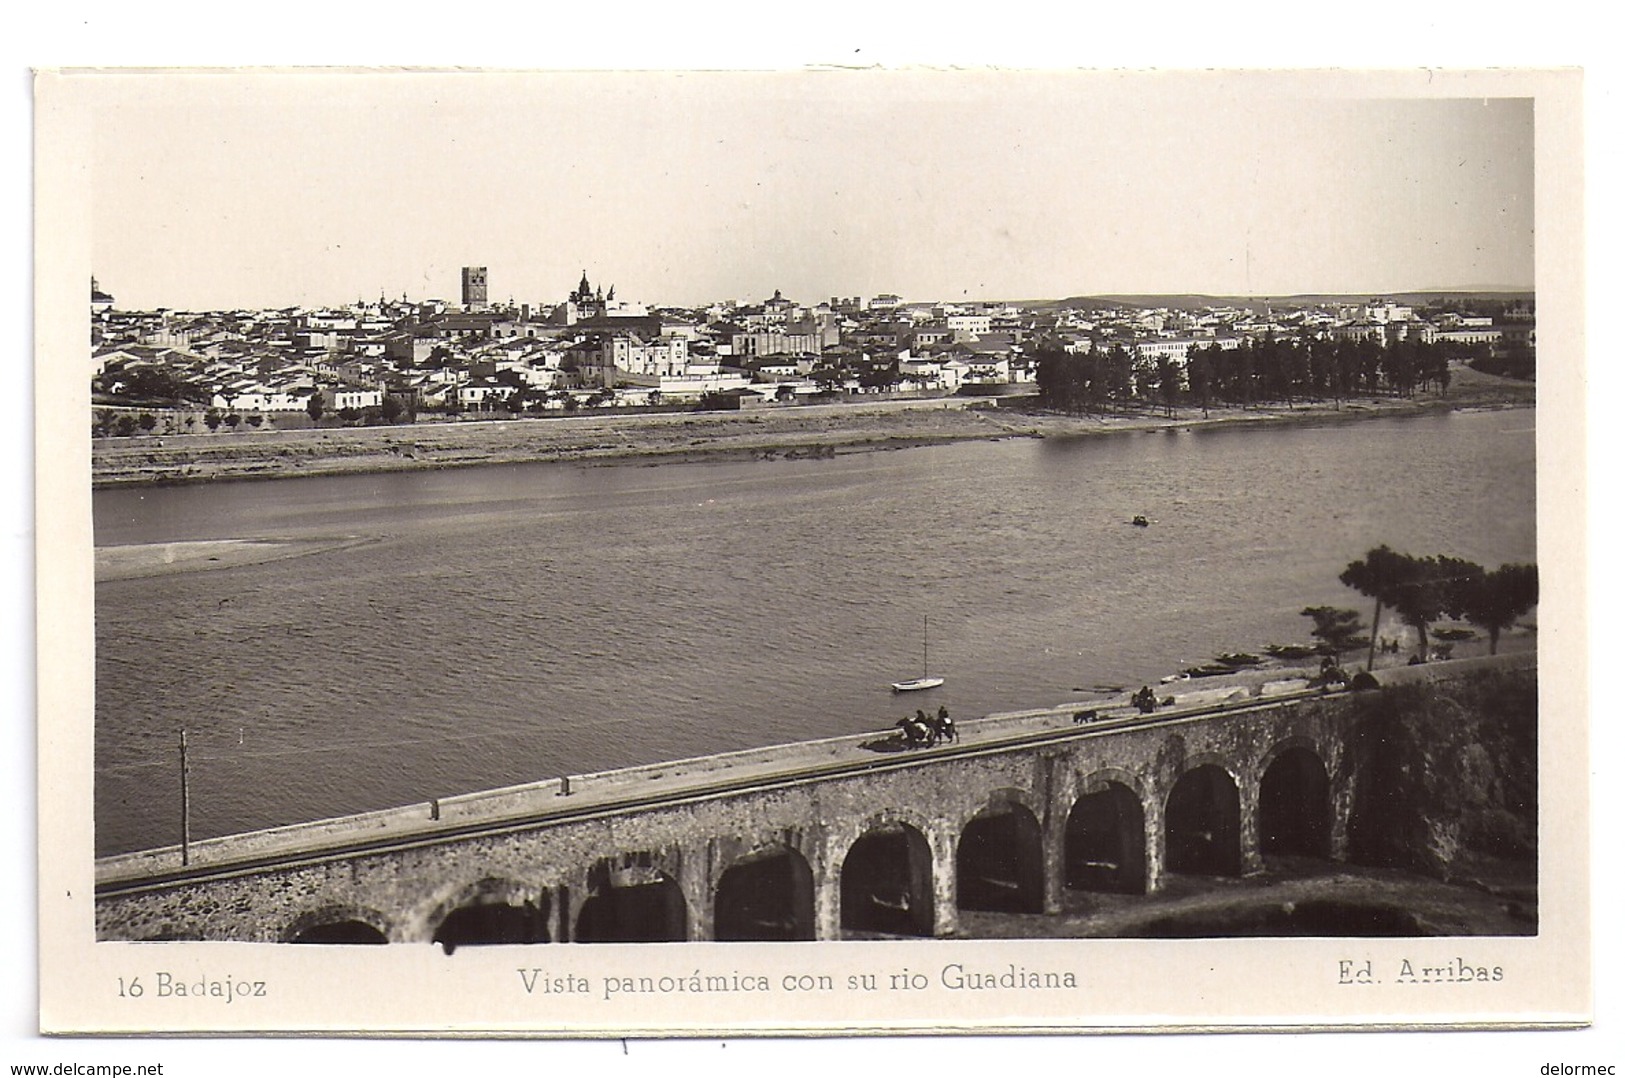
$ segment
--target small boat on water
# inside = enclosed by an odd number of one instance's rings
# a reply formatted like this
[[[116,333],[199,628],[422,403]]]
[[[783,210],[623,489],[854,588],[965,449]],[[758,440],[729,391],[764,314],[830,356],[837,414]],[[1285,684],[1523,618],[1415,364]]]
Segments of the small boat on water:
[[[1143,515],[1137,515],[1132,518],[1131,525],[1138,527],[1149,527],[1150,523],[1149,519]]]
[[[929,632],[928,619],[924,619],[922,653],[922,676],[892,683],[891,688],[894,693],[921,691],[941,686],[945,679],[939,676],[930,676],[929,671]]]
[[[1191,668],[1183,672],[1194,678],[1203,678],[1235,673],[1235,667],[1214,663]]]
[[[1231,667],[1238,667],[1258,665],[1263,661],[1258,655],[1247,653],[1226,653],[1217,657],[1216,663]]]
[[[1264,650],[1273,657],[1283,659],[1302,659],[1310,657],[1316,653],[1315,647],[1311,645],[1293,644],[1272,644],[1266,646]]]

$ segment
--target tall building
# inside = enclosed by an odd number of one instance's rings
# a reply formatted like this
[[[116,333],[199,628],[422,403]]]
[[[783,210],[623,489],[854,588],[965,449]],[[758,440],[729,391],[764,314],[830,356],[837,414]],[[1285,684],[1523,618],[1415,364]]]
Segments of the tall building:
[[[488,304],[487,269],[483,267],[463,267],[461,272],[462,292],[462,305],[466,308],[483,308]]]
[[[113,296],[102,291],[96,278],[92,275],[91,282],[91,298],[92,312],[96,313],[110,309],[115,302]]]

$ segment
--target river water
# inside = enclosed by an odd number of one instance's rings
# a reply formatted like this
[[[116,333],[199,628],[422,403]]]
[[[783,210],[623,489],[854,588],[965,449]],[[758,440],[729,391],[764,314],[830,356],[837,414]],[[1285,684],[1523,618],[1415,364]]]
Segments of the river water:
[[[1448,553],[1490,565],[1535,559],[1535,413],[1518,410],[1316,425],[961,444],[811,460],[603,466],[536,464],[445,471],[97,491],[94,501],[97,546],[220,538],[366,538],[365,544],[260,564],[98,584],[96,615],[96,844],[99,855],[177,842],[179,836],[177,730],[188,729],[193,837],[230,833],[600,769],[809,738],[882,730],[914,706],[946,704],[958,718],[1065,702],[1098,685],[1135,685],[1225,652],[1308,638],[1304,605],[1369,606],[1336,579],[1343,566],[1380,542],[1410,553]],[[888,683],[920,673],[924,620],[929,619],[930,670],[947,678],[944,688],[898,699]]]

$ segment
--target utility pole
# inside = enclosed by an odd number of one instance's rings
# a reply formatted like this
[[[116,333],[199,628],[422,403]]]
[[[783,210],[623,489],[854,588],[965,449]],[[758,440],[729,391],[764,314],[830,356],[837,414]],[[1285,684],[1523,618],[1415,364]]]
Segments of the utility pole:
[[[186,731],[184,727],[180,731],[181,808],[181,854],[183,867],[189,865],[189,790],[188,786],[189,774]]]

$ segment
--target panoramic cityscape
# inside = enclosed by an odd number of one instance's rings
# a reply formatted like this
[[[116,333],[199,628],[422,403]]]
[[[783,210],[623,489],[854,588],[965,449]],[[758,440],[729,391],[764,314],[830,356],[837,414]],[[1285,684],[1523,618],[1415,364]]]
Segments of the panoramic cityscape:
[[[104,98],[93,161],[86,393],[94,536],[94,838],[97,939],[473,945],[557,943],[1231,937],[1534,937],[1541,932],[1539,763],[1533,102],[1526,98],[1341,98],[1280,92],[1185,94],[1178,82],[913,75],[315,80],[241,77]],[[955,967],[938,988],[1067,990],[1073,973],[1039,964]],[[1426,979],[1499,981],[1500,964],[1465,960]]]
[[[668,308],[622,300],[585,274],[559,303],[491,304],[487,268],[465,267],[458,300],[379,301],[338,308],[214,312],[126,311],[92,281],[94,479],[98,489],[98,848],[109,860],[107,886],[170,869],[173,810],[141,793],[177,763],[157,733],[176,691],[212,701],[178,748],[188,786],[180,860],[240,859],[229,833],[357,812],[357,827],[458,835],[492,817],[482,786],[505,786],[494,821],[542,815],[535,841],[575,851],[575,803],[607,809],[651,777],[747,792],[765,774],[871,785],[875,760],[887,759],[910,796],[943,779],[918,762],[1002,769],[1034,744],[1076,743],[1078,779],[929,816],[883,815],[831,863],[835,813],[812,844],[756,839],[710,884],[681,869],[685,839],[671,835],[640,850],[570,854],[572,876],[534,890],[486,881],[421,915],[352,902],[276,916],[275,937],[315,943],[432,938],[447,949],[487,942],[1082,935],[1517,935],[1535,931],[1534,850],[1532,724],[1534,295],[1466,292],[1363,298],[1100,297],[990,304],[918,302],[894,295]],[[1225,583],[1182,587],[1211,620],[1175,631],[1156,606],[1131,640],[1103,638],[1035,595],[984,590],[1033,572],[1120,606],[1077,570],[1170,576],[1153,534],[1256,554],[1250,520],[1196,522],[1185,458],[1095,459],[1088,435],[1224,431],[1262,443],[1275,426],[1278,451],[1379,462],[1416,438],[1449,467],[1383,486],[1442,507],[1437,486],[1468,492],[1441,521],[1388,517],[1388,532],[1342,569],[1312,547],[1239,619],[1223,595],[1247,574],[1225,556],[1210,567]],[[1021,533],[1043,534],[1053,511],[1133,539],[977,560],[919,537],[878,555],[861,492],[877,449],[936,453],[930,483],[885,469],[894,509],[941,514],[943,472],[985,484],[981,501],[952,512],[948,529],[975,536],[1019,502],[1000,497],[1024,470],[1022,442],[1075,447],[1040,470],[1105,481],[1077,501],[1033,504]],[[1434,693],[1483,717],[1451,733],[1499,776],[1488,791],[1459,776],[1423,790],[1384,770],[1400,740],[1434,753],[1427,727],[1387,734],[1388,753],[1367,760],[1339,698],[1383,669],[1398,693]],[[1163,776],[1137,741],[1175,718],[1240,708],[1278,742],[1261,763],[1209,763]],[[263,920],[192,919],[165,902],[135,911],[109,901],[103,930],[115,938],[257,938]],[[1325,534],[1350,487],[1334,485],[1319,518],[1289,480],[1277,494],[1241,460],[1224,465],[1277,506],[1278,527]],[[869,561],[811,595],[807,482],[840,507],[817,542],[828,557]],[[669,484],[630,487],[601,471],[588,491],[536,467],[664,462]],[[358,756],[394,761],[381,782],[329,784],[324,769]],[[532,635],[509,637],[513,613],[488,606],[490,580],[551,566],[507,587]],[[790,740],[817,737],[859,778],[832,779]],[[730,590],[737,573],[794,590],[798,606]],[[1417,842],[1416,828],[1457,816],[1449,849]],[[1329,601],[1339,583],[1378,603],[1375,616]],[[1001,604],[1043,632],[963,612]],[[1386,545],[1431,533],[1441,546],[1419,558]],[[732,674],[751,646],[733,624],[769,649],[748,663],[754,687]],[[1046,839],[1037,822],[1058,797],[1065,833]],[[395,471],[436,476],[418,490],[376,481]],[[1203,759],[1236,753],[1233,717]],[[1252,879],[1261,893],[1210,887],[1210,877]],[[835,686],[876,657],[899,665]],[[1281,887],[1301,893],[1300,913],[1279,915]],[[659,726],[614,724],[629,703]],[[922,585],[904,586],[918,557],[935,566]],[[277,488],[197,483],[278,477]],[[690,519],[689,491],[718,520]],[[418,880],[433,895],[451,884],[433,873]],[[896,701],[927,704],[892,724]],[[840,638],[875,654],[828,652]],[[1132,493],[1159,472],[1167,490]],[[703,550],[727,553],[718,575]]]
[[[1412,297],[1240,299],[1087,299],[1018,303],[943,303],[884,295],[801,302],[779,294],[753,302],[720,301],[701,308],[649,307],[592,283],[586,272],[566,297],[529,303],[491,303],[487,268],[465,267],[458,300],[379,300],[334,308],[204,312],[118,310],[115,299],[92,281],[93,396],[98,435],[296,428],[334,421],[347,425],[475,416],[524,416],[592,409],[704,404],[711,408],[750,408],[868,394],[1004,394],[1036,391],[1044,355],[1096,357],[1114,372],[1092,399],[1099,406],[1330,399],[1379,388],[1408,396],[1422,386],[1446,388],[1450,363],[1472,362],[1490,373],[1534,376],[1533,294],[1436,294]],[[1239,358],[1259,381],[1240,390],[1224,374]]]

